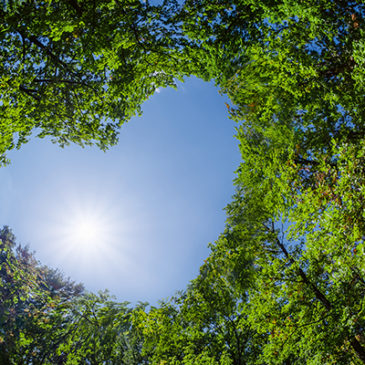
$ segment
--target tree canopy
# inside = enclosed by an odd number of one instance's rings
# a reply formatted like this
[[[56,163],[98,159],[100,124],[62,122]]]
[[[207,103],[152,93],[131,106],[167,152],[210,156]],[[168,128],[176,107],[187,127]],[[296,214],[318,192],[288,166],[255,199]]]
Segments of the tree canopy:
[[[134,115],[140,113],[140,106],[159,86],[174,86],[174,79],[182,76],[176,64],[181,62],[177,57],[175,26],[169,19],[176,6],[173,2],[157,6],[141,1],[69,1],[22,1],[16,6],[0,9],[1,20],[0,39],[1,110],[0,119],[2,134],[0,144],[3,163],[7,151],[15,147],[20,147],[32,133],[40,137],[50,136],[53,140],[62,146],[72,142],[82,145],[95,144],[104,149],[116,142],[119,127]]]
[[[97,143],[102,149],[116,142],[118,127],[138,111],[141,103],[159,87],[173,85],[174,79],[192,75],[215,82],[231,101],[227,108],[230,117],[237,121],[237,136],[242,157],[235,182],[236,193],[227,209],[227,226],[214,245],[197,278],[190,283],[185,291],[154,308],[115,303],[105,295],[82,294],[71,284],[57,279],[69,294],[53,295],[46,279],[30,279],[40,271],[30,258],[24,261],[12,248],[13,235],[5,228],[1,237],[3,308],[1,314],[2,342],[8,363],[86,363],[167,364],[365,364],[365,258],[365,190],[364,186],[365,142],[364,86],[365,82],[365,6],[361,1],[327,0],[310,1],[188,0],[182,3],[167,1],[153,6],[147,1],[68,1],[25,1],[1,10],[1,130],[0,145],[4,163],[6,151],[23,144],[33,131],[41,137],[49,136],[62,145],[72,142],[82,144]],[[41,309],[45,320],[36,320]],[[36,315],[28,320],[26,309]]]

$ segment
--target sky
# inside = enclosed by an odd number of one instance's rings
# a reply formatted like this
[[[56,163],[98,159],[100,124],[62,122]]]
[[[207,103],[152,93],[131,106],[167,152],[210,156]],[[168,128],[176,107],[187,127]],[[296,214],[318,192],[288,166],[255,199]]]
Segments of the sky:
[[[214,85],[191,77],[176,90],[171,88],[161,89],[142,105],[143,117],[135,117],[121,128],[119,143],[105,153],[94,147],[69,146],[62,149],[48,141],[35,138],[19,150],[9,153],[11,164],[0,169],[0,226],[10,225],[19,243],[29,246],[41,263],[60,270],[65,276],[84,284],[87,290],[95,292],[106,289],[120,301],[156,303],[173,295],[176,291],[185,289],[190,280],[197,276],[201,265],[209,253],[208,243],[215,241],[224,228],[225,220],[224,208],[234,193],[233,181],[240,159],[237,141],[235,137],[235,123],[228,118],[225,97],[220,95]]]

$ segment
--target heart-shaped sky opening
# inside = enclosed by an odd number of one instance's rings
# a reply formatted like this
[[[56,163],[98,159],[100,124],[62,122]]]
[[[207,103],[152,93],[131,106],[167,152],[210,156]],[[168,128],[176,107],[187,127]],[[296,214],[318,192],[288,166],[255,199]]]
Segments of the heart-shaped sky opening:
[[[28,244],[42,263],[60,270],[74,280],[83,282],[88,290],[95,291],[108,288],[120,301],[148,301],[153,304],[184,288],[197,275],[200,266],[209,253],[207,245],[216,239],[224,227],[225,215],[223,208],[229,202],[234,190],[232,182],[239,160],[238,144],[234,137],[234,122],[229,119],[225,103],[227,101],[212,84],[191,77],[176,90],[162,89],[143,105],[143,116],[134,118],[121,129],[119,144],[104,154],[95,147],[82,149],[74,145],[62,149],[45,140],[34,139],[18,151],[9,153],[12,164],[0,169],[1,198],[0,223],[10,225],[21,244]]]

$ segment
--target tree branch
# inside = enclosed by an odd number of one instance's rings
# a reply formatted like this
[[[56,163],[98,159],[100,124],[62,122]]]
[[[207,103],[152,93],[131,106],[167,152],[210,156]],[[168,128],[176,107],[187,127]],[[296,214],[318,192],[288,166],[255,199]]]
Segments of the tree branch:
[[[19,89],[22,91],[33,98],[37,101],[40,101],[41,99],[40,97],[36,95],[37,91],[32,89],[28,89],[22,85],[21,86],[20,84]]]
[[[297,271],[299,275],[302,279],[305,284],[314,292],[315,296],[323,305],[327,311],[331,311],[333,309],[333,305],[319,289],[315,284],[311,282],[303,270],[299,267]],[[350,341],[352,347],[356,353],[363,363],[365,363],[365,350],[358,340],[354,336]],[[295,264],[295,261],[289,253],[286,248],[284,244],[280,241],[278,237],[275,238],[276,243],[281,250],[285,257],[293,264]],[[275,233],[274,224],[272,221],[272,228],[266,227],[270,232]]]

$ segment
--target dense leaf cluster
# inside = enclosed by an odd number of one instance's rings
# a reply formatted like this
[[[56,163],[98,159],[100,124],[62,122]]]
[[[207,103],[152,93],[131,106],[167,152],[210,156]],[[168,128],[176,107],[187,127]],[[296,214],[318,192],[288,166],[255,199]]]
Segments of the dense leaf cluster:
[[[212,246],[210,255],[202,266],[199,275],[185,290],[170,301],[149,309],[144,304],[134,308],[112,302],[106,295],[83,294],[50,270],[45,278],[27,250],[14,251],[10,242],[14,240],[7,229],[2,230],[0,336],[4,363],[79,364],[327,364],[365,364],[365,214],[365,110],[364,106],[365,64],[365,5],[359,1],[331,0],[304,1],[286,0],[186,0],[183,4],[169,1],[153,6],[147,1],[65,1],[25,1],[1,11],[0,54],[1,95],[0,144],[4,162],[6,151],[23,143],[34,130],[41,136],[50,135],[62,145],[71,141],[81,144],[95,142],[103,148],[115,142],[118,127],[139,109],[139,105],[160,86],[173,85],[174,79],[192,75],[215,82],[230,99],[229,114],[237,123],[237,133],[242,159],[235,182],[237,191],[227,209],[227,228]],[[54,294],[49,283],[53,277],[63,294]]]
[[[140,111],[140,106],[159,86],[174,86],[174,78],[180,77],[178,64],[174,27],[167,19],[169,14],[174,11],[175,5],[153,6],[141,1],[42,1],[22,1],[15,7],[0,9],[0,79],[0,126],[2,133],[0,142],[2,162],[6,161],[5,152],[15,147],[19,148],[32,133],[40,137],[51,136],[54,142],[62,146],[72,142],[82,145],[95,144],[104,149],[116,142],[119,127]]]

